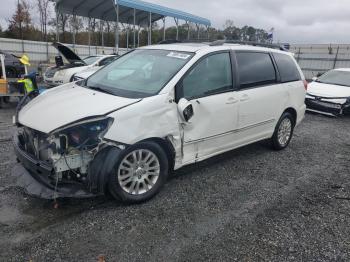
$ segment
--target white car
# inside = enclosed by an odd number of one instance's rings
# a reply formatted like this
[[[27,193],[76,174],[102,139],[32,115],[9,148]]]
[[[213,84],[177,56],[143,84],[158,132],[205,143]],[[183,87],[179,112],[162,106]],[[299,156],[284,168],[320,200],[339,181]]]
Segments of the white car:
[[[313,82],[309,84],[308,93],[307,91],[306,100],[307,110],[310,111],[335,116],[343,114],[350,114],[350,68],[341,68],[339,69],[331,70],[327,72],[318,78],[313,78]]]
[[[89,56],[83,59],[82,60],[79,56],[66,46],[60,43],[54,43],[53,45],[68,62],[68,64],[64,64],[61,56],[56,57],[56,65],[47,69],[44,74],[44,81],[47,85],[52,87],[68,83],[73,81],[74,75],[78,73],[90,70],[97,70],[111,62],[118,57],[115,55],[101,55]]]
[[[291,54],[278,50],[246,45],[225,44],[221,41],[210,44],[176,44],[149,46],[132,51],[97,72],[86,80],[68,84],[50,90],[33,99],[19,111],[16,122],[19,127],[14,143],[17,157],[20,163],[13,172],[18,176],[29,193],[45,198],[62,197],[83,197],[104,194],[108,191],[117,198],[130,203],[140,202],[151,198],[158,192],[166,181],[170,171],[261,140],[270,139],[274,149],[279,150],[286,148],[290,142],[295,128],[304,118],[306,85],[302,72]]]
[[[74,82],[86,79],[92,75],[100,69],[101,68],[94,68],[96,67],[92,68],[88,70],[74,74],[72,81],[73,82]]]
[[[77,73],[73,75],[72,82],[74,82],[86,79],[102,68],[104,66],[105,66],[119,58],[119,56],[114,56],[109,59],[104,60],[103,63],[105,65],[98,67],[92,67],[88,69],[81,72]]]

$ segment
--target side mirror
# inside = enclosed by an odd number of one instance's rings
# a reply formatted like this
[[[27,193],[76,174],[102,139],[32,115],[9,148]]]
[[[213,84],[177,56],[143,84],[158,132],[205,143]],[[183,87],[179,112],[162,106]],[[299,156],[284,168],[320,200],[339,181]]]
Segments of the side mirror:
[[[314,77],[313,76],[312,81],[317,81],[318,77]]]
[[[186,122],[187,122],[193,117],[194,113],[192,104],[186,99],[185,98],[181,98],[178,103],[178,110],[182,119]]]
[[[317,78],[323,75],[325,73],[318,72],[316,76]]]

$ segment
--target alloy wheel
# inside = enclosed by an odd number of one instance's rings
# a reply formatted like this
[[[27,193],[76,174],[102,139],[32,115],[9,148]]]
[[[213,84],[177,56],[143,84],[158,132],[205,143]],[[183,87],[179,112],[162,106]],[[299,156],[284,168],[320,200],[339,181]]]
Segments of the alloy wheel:
[[[135,195],[140,195],[145,193],[152,189],[159,177],[160,173],[160,165],[158,157],[154,153],[149,150],[145,149],[138,149],[131,152],[126,156],[123,159],[120,163],[118,170],[118,182],[124,191],[130,194]]]
[[[288,143],[290,139],[292,132],[292,123],[290,119],[288,118],[284,118],[280,124],[279,129],[278,127],[278,132],[277,136],[279,144],[282,146],[286,146]]]

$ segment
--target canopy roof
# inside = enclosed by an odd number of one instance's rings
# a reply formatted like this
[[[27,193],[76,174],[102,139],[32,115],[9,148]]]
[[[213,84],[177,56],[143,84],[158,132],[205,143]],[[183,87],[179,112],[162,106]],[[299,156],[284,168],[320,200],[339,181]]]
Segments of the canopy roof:
[[[119,20],[121,23],[134,24],[134,8],[136,13],[136,25],[147,25],[149,22],[149,14],[152,13],[152,23],[166,17],[171,17],[202,25],[209,26],[211,25],[210,20],[197,16],[181,11],[138,0],[54,0],[57,4],[57,10],[61,13],[74,14],[78,16],[100,19],[106,21],[116,21],[117,19],[116,6],[119,5]]]

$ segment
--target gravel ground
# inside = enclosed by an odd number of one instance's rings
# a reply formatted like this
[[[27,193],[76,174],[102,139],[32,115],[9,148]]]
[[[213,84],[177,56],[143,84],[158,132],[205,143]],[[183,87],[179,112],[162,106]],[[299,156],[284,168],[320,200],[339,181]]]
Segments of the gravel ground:
[[[281,152],[272,151],[265,143],[258,143],[219,156],[204,162],[187,167],[175,172],[160,194],[150,201],[140,205],[126,206],[107,198],[84,200],[64,200],[58,209],[53,209],[53,203],[27,196],[16,184],[10,173],[15,161],[11,143],[11,117],[14,112],[14,104],[0,111],[0,261],[97,261],[98,255],[103,254],[107,261],[196,261],[200,260],[223,261],[350,261],[350,117],[333,118],[309,114],[297,130],[289,148]]]

